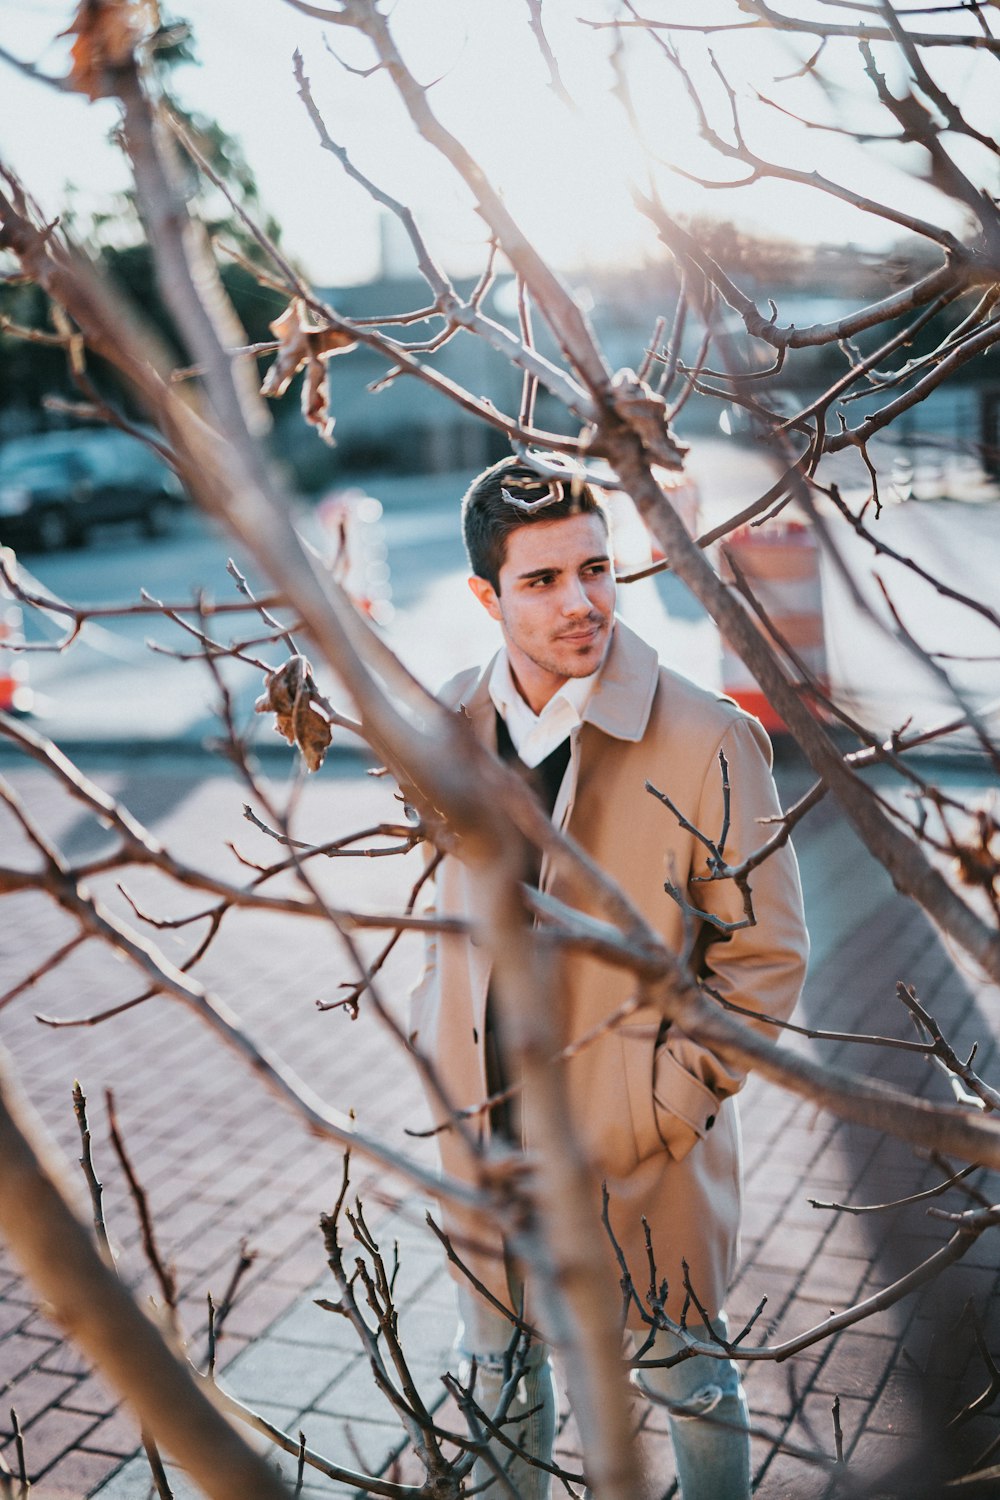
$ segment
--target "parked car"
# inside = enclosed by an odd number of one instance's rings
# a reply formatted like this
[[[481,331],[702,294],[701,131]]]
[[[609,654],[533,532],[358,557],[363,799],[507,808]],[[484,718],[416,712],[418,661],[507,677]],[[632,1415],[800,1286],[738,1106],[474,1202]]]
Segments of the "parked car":
[[[185,496],[176,476],[145,443],[121,431],[91,429],[46,434],[10,440],[0,448],[0,544],[33,547],[48,551],[84,544],[92,527],[115,522],[137,522],[148,537],[165,534]]]

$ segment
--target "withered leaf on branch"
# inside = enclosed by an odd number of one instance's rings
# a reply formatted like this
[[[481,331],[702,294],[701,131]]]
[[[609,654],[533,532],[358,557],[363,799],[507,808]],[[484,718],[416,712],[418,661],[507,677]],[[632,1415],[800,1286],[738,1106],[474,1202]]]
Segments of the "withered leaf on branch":
[[[612,381],[612,400],[616,411],[622,420],[637,434],[651,458],[668,469],[677,470],[682,468],[687,446],[679,442],[669,428],[665,400],[631,370],[626,368],[617,372]]]
[[[976,812],[976,829],[974,837],[966,844],[958,844],[954,865],[957,878],[965,885],[995,892],[1000,888],[1000,826],[989,811],[981,809]]]
[[[307,421],[317,429],[324,439],[330,443],[335,420],[329,409],[325,361],[333,354],[347,352],[357,346],[349,334],[333,328],[318,328],[309,322],[304,303],[297,297],[270,326],[280,346],[261,386],[261,394],[266,397],[279,397],[284,394],[293,378],[304,364],[307,368],[302,394],[302,410]]]
[[[68,80],[76,91],[84,93],[92,100],[104,97],[112,90],[107,74],[126,63],[143,37],[151,35],[156,28],[155,8],[150,0],[80,0],[72,21],[63,34],[76,37],[71,49],[71,68]]]
[[[255,702],[256,713],[273,712],[276,716],[275,729],[291,743],[297,745],[310,771],[317,771],[321,766],[332,739],[332,727],[325,700],[318,690],[308,658],[295,654],[265,678],[265,692]]]

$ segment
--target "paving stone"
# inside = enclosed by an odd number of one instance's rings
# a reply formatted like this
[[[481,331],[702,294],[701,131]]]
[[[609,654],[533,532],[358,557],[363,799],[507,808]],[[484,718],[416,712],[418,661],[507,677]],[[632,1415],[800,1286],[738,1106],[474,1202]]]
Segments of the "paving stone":
[[[900,1370],[890,1376],[880,1393],[868,1421],[868,1426],[871,1431],[895,1434],[919,1435],[921,1429],[921,1409],[922,1382],[914,1374]]]
[[[56,1348],[52,1341],[47,1339],[29,1337],[20,1333],[16,1333],[0,1341],[0,1386],[6,1386],[27,1371],[40,1364],[48,1356],[52,1356]]]
[[[274,1281],[297,1290],[303,1285],[316,1281],[326,1268],[326,1256],[318,1236],[307,1239],[293,1251],[282,1253],[275,1259],[272,1274]],[[331,1276],[330,1285],[332,1289],[336,1286]]]
[[[867,1217],[861,1218],[846,1214],[840,1214],[828,1233],[824,1243],[824,1256],[844,1256],[869,1263],[881,1238],[881,1232],[873,1227]]]
[[[974,1459],[977,1467],[983,1454],[990,1452],[992,1456],[990,1462],[996,1465],[1000,1441],[1000,1415],[994,1410],[978,1414],[961,1429],[961,1444],[956,1455],[959,1461],[956,1466],[958,1472],[968,1472],[972,1466],[968,1460]],[[935,1410],[933,1426],[937,1428],[942,1418],[946,1419],[958,1406],[947,1406]]]
[[[58,1407],[50,1407],[22,1428],[28,1474],[32,1479],[41,1477],[52,1464],[66,1453],[79,1446],[95,1425],[96,1419],[91,1415],[64,1410]]]
[[[727,1312],[733,1329],[738,1330],[753,1316],[763,1298],[768,1299],[755,1322],[750,1336],[754,1342],[763,1342],[777,1326],[783,1309],[796,1284],[794,1273],[771,1268],[761,1269],[752,1264],[743,1267],[727,1299]]]
[[[44,1370],[36,1369],[19,1378],[14,1389],[16,1396],[11,1395],[0,1402],[0,1431],[4,1441],[13,1429],[8,1417],[11,1404],[16,1408],[19,1423],[22,1429],[42,1411],[57,1404],[67,1393],[73,1390],[77,1383],[73,1378],[52,1374]]]
[[[819,1356],[813,1348],[780,1363],[771,1360],[750,1363],[743,1367],[743,1379],[752,1419],[788,1421],[798,1408],[806,1391],[810,1389],[815,1379]]]
[[[746,1189],[743,1220],[741,1228],[745,1239],[763,1238],[773,1227],[780,1214],[787,1195],[782,1193],[758,1191],[754,1183],[748,1182]]]
[[[90,1373],[90,1367],[86,1359],[68,1342],[63,1342],[49,1344],[41,1362],[41,1367],[53,1373],[84,1377]]]
[[[178,1469],[177,1464],[163,1464],[174,1500],[204,1500],[204,1493],[193,1485],[183,1469]],[[139,1485],[145,1484],[145,1490],[133,1491],[128,1500],[136,1500],[148,1493],[148,1465],[143,1476],[140,1468],[136,1474],[135,1478]],[[124,1500],[124,1492],[120,1500]]]
[[[762,1242],[755,1256],[755,1263],[762,1267],[790,1268],[804,1271],[811,1265],[825,1240],[830,1226],[817,1223],[814,1227],[791,1226],[783,1220],[774,1225],[772,1231]]]
[[[225,1369],[220,1383],[235,1396],[251,1405],[258,1399],[303,1408],[311,1405],[333,1382],[341,1366],[335,1351],[320,1351],[314,1346],[269,1338],[250,1346]]]
[[[408,1360],[423,1365],[434,1364],[439,1371],[447,1366],[455,1335],[455,1317],[444,1316],[438,1307],[422,1305],[418,1302],[404,1309],[399,1316],[399,1333],[401,1345]]]
[[[316,1306],[315,1297],[330,1296],[330,1286],[323,1282],[293,1304],[291,1308],[272,1325],[270,1335],[285,1340],[312,1345],[318,1348],[357,1354],[360,1349],[359,1337],[347,1319]]]
[[[448,1324],[454,1326],[457,1320],[456,1305],[456,1285],[442,1266],[432,1279],[423,1285],[417,1295],[421,1308],[432,1309]]]
[[[826,1254],[823,1248],[805,1272],[796,1289],[799,1298],[817,1303],[825,1311],[841,1311],[858,1300],[866,1275],[866,1266],[856,1259]]]
[[[321,1259],[325,1260],[322,1236],[318,1224],[319,1210],[304,1212],[299,1208],[276,1217],[262,1228],[257,1237],[262,1249],[280,1261],[287,1254],[299,1249],[305,1244],[313,1245]]]
[[[913,1444],[902,1435],[866,1430],[860,1433],[854,1446],[849,1453],[849,1473],[861,1484],[867,1483],[876,1494],[881,1487],[878,1482],[880,1476],[891,1474],[901,1466],[905,1466],[913,1460]],[[940,1461],[939,1455],[933,1452],[925,1452],[920,1455],[921,1480],[923,1485],[934,1484],[935,1470]],[[897,1494],[909,1492],[909,1486],[901,1490],[899,1486],[901,1476],[896,1474],[893,1486]],[[924,1489],[926,1495],[934,1492],[930,1489]]]
[[[866,1397],[871,1400],[881,1387],[897,1357],[898,1347],[895,1339],[862,1331],[848,1330],[836,1336],[817,1374],[815,1384],[817,1390],[833,1395]]]
[[[92,1500],[146,1500],[151,1493],[151,1483],[149,1466],[144,1456],[136,1455],[91,1492]],[[167,1462],[164,1467],[175,1500],[204,1500],[204,1491],[196,1487],[185,1472],[174,1464]],[[294,1481],[296,1464],[294,1459],[271,1447],[269,1461],[277,1472],[283,1473],[287,1481]]]
[[[828,1394],[813,1389],[807,1392],[797,1408],[787,1433],[789,1440],[827,1455],[832,1462],[836,1455],[834,1411],[834,1398]],[[856,1397],[839,1395],[839,1417],[845,1456],[849,1454],[859,1433],[865,1430],[870,1408],[869,1400]]]
[[[792,1454],[774,1450],[770,1444],[752,1443],[752,1458],[755,1465],[754,1472],[758,1477],[753,1491],[758,1500],[810,1500],[822,1494],[823,1480],[819,1478],[815,1466]]]
[[[36,1308],[24,1323],[21,1330],[27,1337],[43,1339],[52,1344],[60,1344],[63,1340],[63,1335],[61,1329]]]
[[[0,1339],[9,1337],[13,1333],[21,1330],[31,1315],[30,1311],[22,1304],[13,1301],[0,1299]]]
[[[102,1453],[93,1453],[79,1448],[65,1454],[46,1473],[43,1479],[33,1486],[31,1492],[32,1500],[78,1500],[96,1490],[119,1460]],[[143,1500],[145,1491],[134,1491],[130,1500]]]
[[[798,1339],[806,1335],[812,1335],[827,1323],[826,1310],[819,1307],[813,1301],[800,1298],[797,1293],[789,1299],[775,1323],[775,1330],[770,1340],[771,1343]]]
[[[982,1361],[976,1349],[971,1327],[957,1330],[932,1316],[917,1315],[908,1325],[900,1347],[919,1368],[933,1371],[938,1378],[957,1381],[971,1365],[985,1376]]]
[[[219,1299],[229,1280],[238,1258],[238,1235],[235,1240],[231,1230],[225,1226],[216,1226],[200,1231],[189,1244],[171,1251],[171,1261],[176,1271],[179,1285],[186,1291],[197,1291],[202,1299],[209,1290]]]
[[[169,1239],[172,1251],[190,1245],[209,1232],[217,1234],[227,1228],[227,1214],[219,1204],[195,1194],[192,1188],[186,1188],[182,1200],[168,1209],[159,1209],[157,1216],[165,1239]],[[238,1237],[230,1242],[234,1258],[238,1248]]]
[[[299,1424],[305,1433],[309,1448],[331,1461],[356,1472],[374,1475],[382,1472],[390,1456],[397,1451],[407,1437],[400,1424],[368,1418],[335,1416],[327,1412],[311,1411],[303,1415]]]
[[[291,1406],[267,1402],[254,1402],[253,1409],[255,1414],[262,1417],[285,1433],[294,1434],[301,1423],[302,1410],[297,1406]],[[240,1423],[238,1429],[248,1437],[255,1437],[255,1431],[248,1424]]]
[[[82,1440],[84,1447],[90,1451],[126,1457],[134,1453],[140,1445],[141,1439],[138,1424],[126,1407],[120,1407],[114,1413],[103,1418]]]
[[[238,1334],[251,1338],[259,1336],[283,1314],[294,1300],[294,1294],[285,1283],[279,1284],[259,1274],[253,1284],[242,1288],[224,1326],[224,1339]]]
[[[318,1411],[334,1415],[341,1418],[391,1421],[395,1419],[394,1409],[388,1399],[377,1386],[367,1358],[360,1356],[345,1367],[317,1400],[312,1403]],[[422,1393],[434,1383],[421,1379],[418,1383]],[[432,1399],[436,1393],[428,1389],[424,1399]]]
[[[90,1493],[95,1497],[100,1497],[100,1500],[144,1500],[149,1491],[150,1483],[150,1469],[144,1457],[137,1456],[118,1468],[112,1475]]]
[[[447,1301],[453,1309],[455,1304],[453,1279],[447,1272],[444,1251],[435,1246],[421,1247],[419,1253],[414,1253],[410,1246],[402,1246],[399,1265],[395,1281],[395,1293],[397,1305],[401,1308],[414,1300],[419,1300],[422,1305],[440,1305]]]

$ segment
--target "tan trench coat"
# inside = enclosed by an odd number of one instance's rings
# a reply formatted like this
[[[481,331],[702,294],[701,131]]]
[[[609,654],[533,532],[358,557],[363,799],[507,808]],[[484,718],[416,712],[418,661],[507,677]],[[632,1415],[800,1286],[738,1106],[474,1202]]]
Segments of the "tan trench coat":
[[[732,922],[743,917],[741,897],[731,881],[690,885],[707,868],[704,846],[644,789],[647,780],[666,793],[691,823],[717,840],[724,820],[719,750],[728,758],[732,819],[724,855],[733,864],[760,845],[770,830],[759,821],[778,811],[768,737],[754,718],[660,665],[653,649],[618,620],[607,658],[580,727],[573,735],[570,763],[553,816],[615,880],[669,946],[679,952],[684,938],[682,915],[663,882],[679,886],[692,904]],[[658,1277],[669,1279],[669,1311],[677,1317],[684,1298],[681,1261],[687,1259],[695,1292],[712,1315],[720,1309],[736,1264],[741,1202],[740,1135],[734,1095],[744,1080],[674,1026],[658,1041],[659,1012],[642,1006],[623,1023],[557,1066],[565,1067],[571,1111],[598,1180],[608,1181],[612,1224],[641,1294],[649,1284],[641,1218],[650,1224]],[[751,881],[756,924],[724,938],[709,923],[698,924],[699,968],[716,991],[743,1007],[785,1019],[800,993],[808,950],[796,861],[788,845],[755,871]],[[418,1046],[432,1058],[450,1096],[460,1106],[478,1105],[487,1093],[482,1041],[489,971],[483,950],[462,937],[446,935],[429,944],[426,970],[411,999],[411,1031]],[[635,993],[635,977],[588,955],[565,959],[566,1043],[571,1043],[598,1026]],[[464,707],[481,742],[495,749],[495,712],[488,690],[490,667],[456,677],[441,694],[445,702]],[[475,915],[474,877],[458,857],[447,857],[438,872],[436,909],[447,914]],[[464,1244],[463,1257],[496,1296],[509,1297],[502,1256],[469,1249],[483,1234],[452,1216],[449,1227]],[[473,1171],[467,1147],[447,1128],[438,1135],[444,1170],[468,1179]],[[541,884],[580,910],[592,910],[585,899],[543,870]],[[527,1145],[531,1142],[531,1118],[523,1122]]]

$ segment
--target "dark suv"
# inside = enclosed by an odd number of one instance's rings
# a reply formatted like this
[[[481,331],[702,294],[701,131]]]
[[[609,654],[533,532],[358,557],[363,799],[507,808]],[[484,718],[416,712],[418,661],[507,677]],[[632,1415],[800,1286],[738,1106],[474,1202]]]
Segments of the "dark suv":
[[[87,430],[46,434],[10,440],[0,448],[0,540],[2,544],[53,550],[84,543],[91,526],[112,522],[137,522],[149,537],[166,532],[184,495],[176,476],[143,442],[117,430]]]

